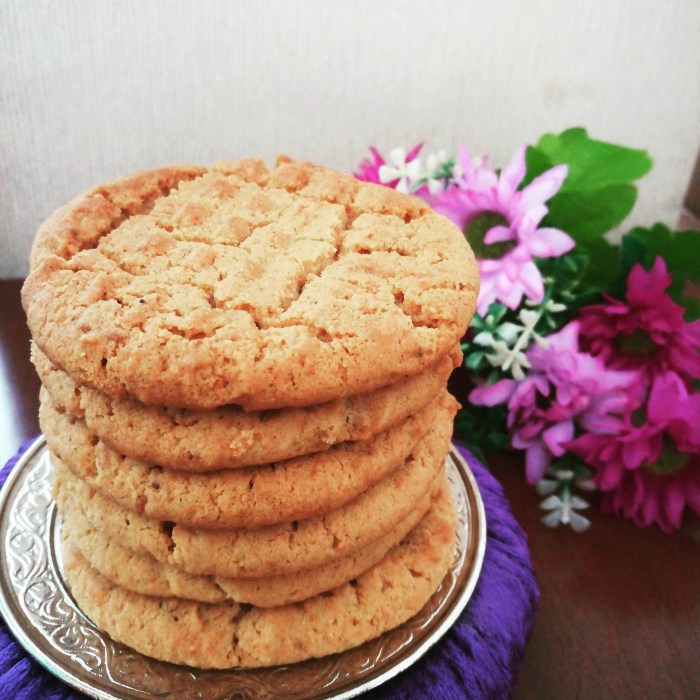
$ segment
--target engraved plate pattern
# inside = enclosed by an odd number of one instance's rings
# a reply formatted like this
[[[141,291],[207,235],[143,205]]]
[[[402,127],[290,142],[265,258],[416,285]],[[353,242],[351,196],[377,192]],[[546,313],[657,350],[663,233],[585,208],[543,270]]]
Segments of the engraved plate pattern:
[[[410,665],[447,630],[466,604],[476,582],[483,557],[486,535],[483,508],[476,484],[460,456],[453,450],[446,462],[448,479],[457,504],[458,540],[451,568],[435,594],[419,613],[402,626],[347,652],[288,666],[250,670],[212,671],[191,669],[155,661],[111,640],[82,614],[62,580],[60,554],[61,524],[51,497],[51,466],[45,444],[41,438],[19,462],[3,489],[0,501],[0,533],[4,547],[0,571],[0,608],[14,633],[29,652],[65,682],[96,698],[168,698],[180,700],[220,700],[278,698],[336,698],[353,696],[365,688],[373,687]]]

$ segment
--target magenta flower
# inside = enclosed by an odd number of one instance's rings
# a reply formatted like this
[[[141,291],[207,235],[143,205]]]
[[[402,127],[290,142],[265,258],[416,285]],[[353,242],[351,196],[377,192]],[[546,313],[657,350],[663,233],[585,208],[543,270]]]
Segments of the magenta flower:
[[[628,275],[625,302],[606,296],[606,303],[581,309],[581,337],[584,348],[603,359],[609,366],[621,369],[640,369],[650,383],[658,373],[673,371],[687,382],[700,377],[700,319],[689,324],[683,321],[684,310],[669,297],[666,290],[671,282],[671,276],[667,271],[663,258],[657,257],[651,270],[647,271],[637,263]]]
[[[688,455],[688,462],[685,469],[662,479],[643,470],[627,472],[616,489],[603,495],[601,507],[606,514],[621,514],[631,519],[639,527],[646,527],[656,523],[663,532],[670,534],[680,527],[683,511],[686,504],[696,515],[700,515],[700,455]]]
[[[488,168],[484,159],[474,164],[465,147],[460,150],[459,162],[461,171],[457,178],[455,186],[438,195],[425,198],[436,211],[448,217],[464,231],[477,256],[481,274],[481,287],[477,305],[478,312],[484,316],[492,302],[499,301],[512,309],[516,309],[524,296],[538,303],[544,298],[543,279],[532,258],[540,257],[557,257],[574,248],[574,242],[565,232],[552,228],[537,228],[549,209],[544,203],[559,190],[568,172],[567,165],[556,166],[541,175],[521,190],[517,190],[526,174],[525,151],[524,145],[498,176]]]
[[[353,176],[359,180],[366,181],[371,183],[380,184],[379,176],[378,172],[380,167],[385,164],[385,160],[375,147],[370,147],[371,158],[366,158],[361,161]]]
[[[637,374],[607,370],[600,359],[578,351],[578,322],[571,322],[557,333],[549,336],[546,348],[535,346],[526,353],[530,368],[529,374],[521,381],[504,379],[490,386],[474,389],[469,396],[472,403],[490,406],[507,401],[509,411],[507,424],[512,436],[512,447],[526,450],[526,474],[529,484],[541,480],[552,459],[563,455],[574,436],[575,421],[586,430],[603,435],[614,435],[620,431],[622,416],[632,397],[637,395]]]
[[[403,191],[408,191],[408,187],[412,181],[418,180],[420,176],[420,168],[418,160],[418,156],[424,144],[420,142],[407,153],[402,149],[393,149],[390,154],[391,163],[389,165],[376,148],[370,147],[371,158],[365,158],[359,165],[354,175],[359,180],[380,184]]]
[[[603,506],[607,511],[625,515],[642,528],[655,523],[666,533],[679,528],[685,506],[700,516],[700,394],[689,392],[683,380],[675,373],[669,372],[657,376],[652,383],[646,403],[637,402],[627,413],[621,431],[615,436],[604,436],[588,433],[573,440],[567,447],[595,469],[594,482],[604,494]]]

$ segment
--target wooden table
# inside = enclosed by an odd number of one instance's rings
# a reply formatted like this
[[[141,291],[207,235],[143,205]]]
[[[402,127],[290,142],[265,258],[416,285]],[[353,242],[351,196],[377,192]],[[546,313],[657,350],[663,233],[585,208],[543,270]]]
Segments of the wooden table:
[[[592,530],[580,536],[566,529],[549,530],[539,522],[538,497],[524,482],[522,461],[518,455],[493,455],[489,465],[504,487],[515,514],[530,538],[531,551],[541,590],[541,601],[538,616],[514,698],[518,699],[577,698],[600,700],[630,698],[640,699],[661,698],[665,700],[700,697],[700,521],[687,519],[683,531],[669,537],[654,529],[640,530],[626,520],[604,517],[591,508]],[[29,337],[19,299],[21,280],[0,281],[0,459],[3,464],[23,441],[39,433],[37,418],[39,381],[29,362]]]

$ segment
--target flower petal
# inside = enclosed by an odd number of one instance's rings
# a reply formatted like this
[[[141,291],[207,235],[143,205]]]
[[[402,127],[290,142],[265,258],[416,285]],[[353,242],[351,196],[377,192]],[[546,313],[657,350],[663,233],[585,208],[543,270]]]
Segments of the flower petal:
[[[473,389],[469,395],[469,400],[473,403],[478,405],[493,406],[508,401],[512,395],[518,383],[508,379],[503,379],[489,386],[479,387]]]
[[[560,509],[563,505],[562,499],[557,495],[552,495],[547,498],[541,502],[539,507],[544,510]]]
[[[515,238],[510,228],[505,226],[494,226],[485,233],[484,238],[484,243],[489,244],[512,240]]]
[[[519,211],[525,212],[532,208],[545,202],[553,196],[560,188],[566,178],[568,171],[568,166],[564,165],[559,165],[547,171],[536,178],[526,187],[522,191],[522,197],[519,203]]]
[[[589,519],[582,515],[574,511],[570,512],[570,526],[574,532],[579,533],[586,531],[590,527],[591,523]]]
[[[389,158],[394,165],[399,169],[403,169],[406,163],[406,151],[401,147],[397,147],[392,149],[389,153]]]
[[[527,295],[530,299],[538,303],[544,298],[544,286],[541,274],[534,263],[530,262],[522,266],[520,273],[520,279]]]
[[[378,174],[380,182],[384,184],[391,182],[401,177],[403,173],[403,171],[399,169],[392,166],[385,165],[381,165],[378,170]]]
[[[424,145],[422,141],[417,144],[407,153],[405,159],[407,163],[416,159]]]
[[[551,456],[543,444],[538,442],[530,446],[526,452],[526,474],[527,482],[532,485],[541,479],[544,475],[547,467],[551,460]]]
[[[575,242],[569,235],[558,229],[552,228],[542,228],[534,231],[525,243],[529,251],[533,257],[558,257],[569,251],[575,247]]]
[[[541,518],[541,522],[547,526],[547,527],[554,528],[558,526],[560,522],[561,516],[561,511],[557,510],[554,510],[545,516]]]
[[[502,169],[499,179],[498,190],[499,200],[502,202],[510,198],[516,191],[526,173],[526,165],[525,156],[526,146],[522,145],[518,150],[510,162]]]
[[[669,524],[675,529],[680,528],[682,515],[683,510],[685,506],[685,499],[682,488],[679,483],[680,479],[677,478],[674,483],[667,484],[662,497],[662,506]]]
[[[536,492],[540,495],[547,495],[551,494],[558,489],[559,485],[559,481],[544,479],[539,480],[535,486]]]
[[[573,420],[568,420],[557,423],[543,431],[542,438],[550,452],[555,456],[562,456],[566,451],[564,444],[573,438],[574,432]]]
[[[571,505],[573,509],[583,510],[589,508],[590,504],[582,498],[575,495],[571,497]]]

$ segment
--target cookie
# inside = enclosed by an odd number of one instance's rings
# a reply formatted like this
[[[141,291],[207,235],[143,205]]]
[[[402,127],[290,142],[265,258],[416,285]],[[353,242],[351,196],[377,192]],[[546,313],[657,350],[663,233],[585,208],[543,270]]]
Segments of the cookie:
[[[196,166],[176,166],[136,174],[95,188],[73,200],[56,211],[41,225],[34,240],[30,255],[30,270],[35,268],[46,258],[55,255],[67,260],[80,251],[94,247],[101,237],[113,230],[130,217],[149,212],[157,200],[165,196],[181,182],[195,178],[205,173],[207,169]]]
[[[75,476],[55,456],[55,496],[59,505],[68,497],[76,498],[89,521],[117,542],[138,553],[148,553],[159,561],[193,574],[239,577],[269,576],[307,569],[353,554],[388,532],[415,509],[442,473],[452,431],[452,412],[435,420],[432,429],[403,465],[351,502],[335,510],[313,518],[254,529],[206,530],[155,520],[125,509],[112,500],[96,492]]]
[[[323,404],[300,408],[261,412],[246,412],[234,406],[201,412],[145,405],[133,399],[113,399],[108,395],[85,386],[76,385],[69,375],[53,366],[43,353],[33,345],[32,358],[44,385],[56,406],[78,417],[112,449],[140,461],[186,471],[207,471],[250,466],[279,461],[326,450],[335,444],[346,441],[364,441],[397,425],[430,403],[443,388],[453,367],[461,363],[461,351],[457,345],[452,352],[422,373],[366,394],[359,394]]]
[[[407,516],[387,533],[354,554],[317,567],[285,575],[248,578],[231,578],[193,575],[159,562],[148,554],[139,554],[121,545],[92,524],[81,511],[79,504],[70,498],[62,500],[60,510],[63,521],[63,537],[70,540],[80,551],[86,560],[103,576],[119,586],[141,594],[163,597],[175,597],[211,603],[227,600],[263,607],[274,607],[302,600],[334,588],[356,577],[379,562],[393,546],[397,545],[423,517],[430,507],[431,499],[426,495]]]
[[[436,590],[447,571],[454,552],[455,516],[450,498],[438,500],[427,516],[373,568],[356,578],[330,591],[295,604],[265,609],[228,602],[213,604],[141,595],[115,585],[90,566],[70,541],[65,543],[63,561],[65,574],[74,598],[88,617],[113,638],[148,656],[174,663],[206,668],[258,667],[290,663],[340,652],[358,645],[400,625],[419,611]]]
[[[120,214],[90,222],[89,209],[64,210],[55,224],[46,223],[34,257],[37,264],[23,286],[23,301],[34,340],[51,361],[81,384],[87,384],[119,399],[131,395],[144,403],[204,410],[233,403],[252,410],[316,404],[377,389],[423,371],[449,352],[461,338],[473,313],[478,287],[477,264],[462,234],[453,224],[414,198],[306,163],[282,162],[269,172],[257,161],[222,166],[182,181],[144,208],[115,205]],[[143,173],[117,185],[131,194],[139,189],[134,183],[155,178]]]
[[[324,452],[248,469],[224,470],[200,474],[173,470],[136,461],[110,449],[78,419],[55,409],[43,390],[40,411],[40,424],[50,449],[79,477],[96,490],[111,498],[127,509],[153,518],[201,528],[228,529],[240,527],[251,528],[304,519],[341,507],[402,465],[429,431],[436,419],[447,420],[453,415],[453,400],[443,389],[443,395],[433,403],[399,425],[364,442],[343,442]]]

